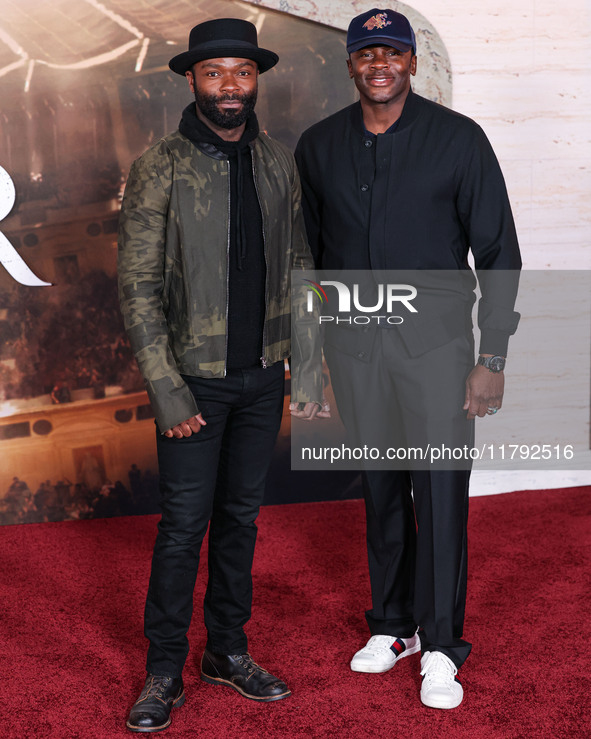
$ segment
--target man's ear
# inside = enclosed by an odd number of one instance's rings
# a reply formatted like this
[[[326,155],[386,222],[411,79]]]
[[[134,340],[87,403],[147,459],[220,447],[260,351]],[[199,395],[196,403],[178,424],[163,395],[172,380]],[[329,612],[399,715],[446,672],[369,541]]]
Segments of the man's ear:
[[[195,93],[195,79],[192,68],[189,68],[191,69],[185,71],[185,76],[188,81],[190,89],[192,93]]]
[[[414,76],[415,74],[416,76],[417,64],[417,56],[413,55],[411,59],[410,68],[410,74]]]
[[[353,74],[353,69],[350,57],[346,60],[349,76],[352,79],[354,75]]]

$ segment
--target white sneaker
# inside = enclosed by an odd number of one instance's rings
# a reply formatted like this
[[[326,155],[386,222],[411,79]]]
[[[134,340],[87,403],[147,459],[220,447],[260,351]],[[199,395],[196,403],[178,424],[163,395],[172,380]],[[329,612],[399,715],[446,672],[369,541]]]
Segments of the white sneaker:
[[[421,659],[421,674],[423,678],[420,695],[423,704],[432,708],[453,709],[461,704],[463,697],[463,688],[457,677],[457,668],[450,658],[438,651],[432,652],[425,652]]]
[[[404,639],[389,635],[375,635],[370,638],[365,647],[358,651],[353,657],[350,664],[351,670],[358,672],[371,673],[381,673],[390,670],[399,659],[413,654],[420,651],[420,639],[416,633],[413,637]]]

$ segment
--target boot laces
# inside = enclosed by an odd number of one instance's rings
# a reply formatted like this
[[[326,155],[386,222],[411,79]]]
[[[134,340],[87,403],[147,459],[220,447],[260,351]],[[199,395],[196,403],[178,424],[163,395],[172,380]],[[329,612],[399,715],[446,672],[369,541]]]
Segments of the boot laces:
[[[166,676],[151,676],[150,682],[145,688],[143,698],[145,699],[153,696],[161,700],[163,700],[165,690],[167,689],[173,678]]]
[[[258,671],[265,673],[267,672],[254,661],[249,653],[246,653],[242,655],[235,655],[234,657],[239,663],[242,666],[246,669],[248,673],[252,673]]]

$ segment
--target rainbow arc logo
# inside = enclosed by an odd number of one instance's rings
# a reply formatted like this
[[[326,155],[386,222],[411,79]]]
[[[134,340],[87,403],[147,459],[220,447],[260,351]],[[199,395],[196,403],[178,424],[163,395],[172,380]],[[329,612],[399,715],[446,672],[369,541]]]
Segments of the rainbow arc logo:
[[[303,279],[308,285],[309,289],[313,291],[317,295],[322,305],[325,302],[329,302],[325,291],[321,285],[315,282],[308,279]]]

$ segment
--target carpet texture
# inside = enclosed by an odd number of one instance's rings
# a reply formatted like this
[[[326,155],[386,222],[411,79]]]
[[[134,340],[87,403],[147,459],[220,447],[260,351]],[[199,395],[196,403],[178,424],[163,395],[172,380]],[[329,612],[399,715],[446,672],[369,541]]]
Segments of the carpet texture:
[[[591,734],[589,662],[589,539],[590,487],[567,490],[522,492],[471,500],[469,584],[465,635],[475,646],[460,675],[466,692],[463,704],[452,712],[427,709],[420,704],[419,655],[406,658],[385,675],[352,674],[347,661],[368,638],[363,613],[369,602],[362,501],[350,501],[273,506],[261,510],[254,574],[255,604],[248,630],[251,653],[257,662],[287,681],[294,694],[287,700],[265,705],[244,699],[227,688],[207,685],[199,680],[198,663],[205,641],[201,610],[206,559],[200,565],[194,621],[190,630],[191,652],[184,674],[187,696],[185,706],[173,712],[173,725],[161,736],[188,737],[434,737],[582,737]],[[4,687],[0,723],[1,739],[93,737],[103,739],[132,736],[124,727],[127,712],[144,682],[145,641],[142,634],[142,615],[157,515],[113,519],[0,527],[1,632],[0,671]]]

